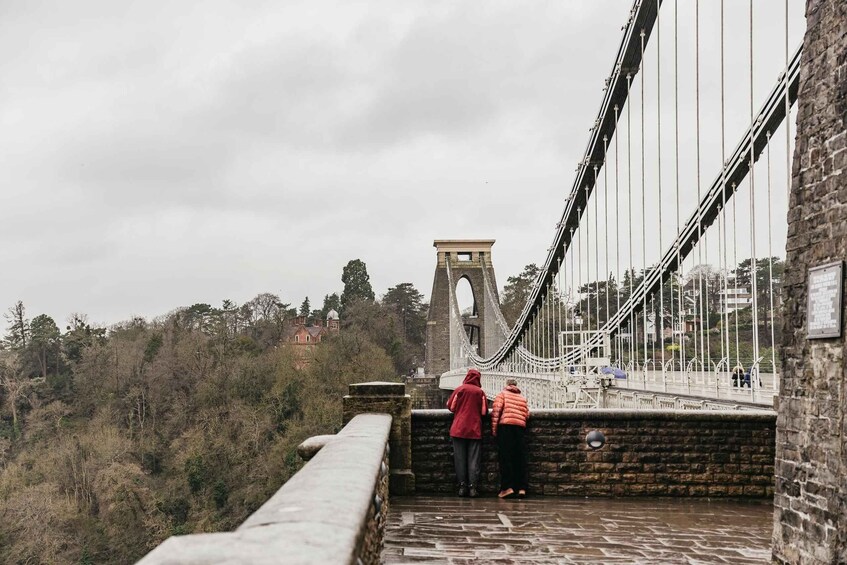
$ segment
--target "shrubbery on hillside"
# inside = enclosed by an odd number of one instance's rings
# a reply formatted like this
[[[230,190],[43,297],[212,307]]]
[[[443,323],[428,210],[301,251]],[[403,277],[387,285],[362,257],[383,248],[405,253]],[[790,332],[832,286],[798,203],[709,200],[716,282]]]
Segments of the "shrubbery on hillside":
[[[341,399],[349,383],[374,380],[394,380],[423,346],[406,340],[396,309],[376,303],[348,305],[342,332],[313,348],[304,364],[302,352],[280,341],[280,324],[285,323],[286,308],[266,307],[262,316],[247,317],[234,306],[217,309],[198,304],[152,322],[136,319],[107,330],[89,327],[81,316],[61,336],[54,332],[34,347],[22,324],[22,340],[0,354],[0,563],[132,563],[170,535],[233,529],[254,511],[300,467],[295,447],[308,436],[337,432],[340,427]]]

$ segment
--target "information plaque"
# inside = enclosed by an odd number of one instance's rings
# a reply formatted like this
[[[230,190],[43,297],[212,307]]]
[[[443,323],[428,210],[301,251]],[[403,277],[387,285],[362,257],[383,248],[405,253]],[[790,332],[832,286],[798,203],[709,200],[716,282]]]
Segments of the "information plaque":
[[[840,337],[842,329],[843,292],[842,285],[843,276],[842,271],[844,263],[840,261],[811,268],[808,272],[807,337],[811,339]]]

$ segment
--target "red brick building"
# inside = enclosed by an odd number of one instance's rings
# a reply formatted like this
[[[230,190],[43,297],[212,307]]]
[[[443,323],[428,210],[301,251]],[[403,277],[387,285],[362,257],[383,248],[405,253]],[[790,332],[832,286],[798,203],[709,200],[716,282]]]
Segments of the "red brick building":
[[[285,341],[292,344],[309,348],[321,342],[326,336],[335,334],[340,331],[340,321],[338,313],[332,309],[327,315],[327,321],[315,320],[313,324],[307,325],[307,320],[305,316],[299,316],[293,319],[291,324],[286,332]]]

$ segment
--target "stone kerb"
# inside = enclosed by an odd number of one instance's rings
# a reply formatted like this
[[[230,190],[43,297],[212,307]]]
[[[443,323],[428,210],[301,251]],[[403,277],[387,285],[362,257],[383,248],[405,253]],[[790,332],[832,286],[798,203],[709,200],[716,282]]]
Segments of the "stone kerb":
[[[402,495],[410,495],[415,493],[415,478],[412,467],[411,444],[412,446],[411,411],[412,401],[410,396],[406,394],[405,384],[388,382],[371,382],[349,384],[349,394],[343,397],[342,412],[342,420],[345,424],[358,414],[369,413],[384,413],[392,416],[392,424],[389,438],[390,452],[389,459],[390,475],[389,486],[391,494]]]
[[[171,537],[140,561],[138,565],[164,565],[179,564],[206,565],[226,563],[276,564],[281,562],[304,565],[378,563],[381,550],[388,496],[388,441],[392,418],[385,414],[363,414],[354,418],[332,439],[326,442],[310,461],[234,532],[202,534]]]
[[[642,496],[767,497],[772,495],[775,445],[775,413],[768,410],[739,412],[699,410],[610,410],[532,410],[526,436],[528,452],[529,489],[531,495],[594,496]],[[453,416],[446,410],[414,410],[412,416],[413,439],[412,455],[418,493],[454,494],[455,484],[449,428]],[[499,490],[496,441],[490,437],[490,422],[486,417],[483,427],[483,466],[480,487],[484,494],[493,494]],[[594,451],[585,444],[586,433],[595,429],[602,431],[608,440],[604,448]]]

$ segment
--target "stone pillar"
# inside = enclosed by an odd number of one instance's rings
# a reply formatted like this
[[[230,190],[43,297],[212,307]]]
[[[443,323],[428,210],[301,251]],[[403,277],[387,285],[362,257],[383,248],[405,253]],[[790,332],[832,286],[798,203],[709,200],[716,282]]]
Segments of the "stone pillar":
[[[491,249],[496,240],[435,240],[434,245],[437,251],[437,262],[427,320],[425,362],[426,375],[437,377],[450,370],[450,287],[447,275],[447,261],[450,261],[454,286],[464,277],[471,287],[475,302],[475,316],[472,320],[477,329],[478,335],[479,352],[484,356],[494,353],[485,350],[485,339],[486,315],[494,316],[496,314],[486,312],[485,291],[483,269],[487,270],[487,275],[496,294],[497,286],[491,256]],[[494,301],[499,304],[499,298],[495,295]]]
[[[389,437],[390,452],[389,457],[389,490],[392,495],[412,495],[415,491],[415,479],[412,469],[411,442],[411,397],[405,393],[405,383],[372,382],[349,384],[349,394],[343,397],[343,425],[347,424],[354,416],[364,413],[383,413],[392,416],[392,424]]]
[[[808,339],[808,269],[847,259],[847,134],[844,127],[847,116],[847,4],[842,0],[807,0],[807,27],[802,55],[796,142],[793,164],[784,288],[781,390],[778,408],[773,559],[779,563],[830,564],[847,562],[847,376],[843,327],[838,338]]]

